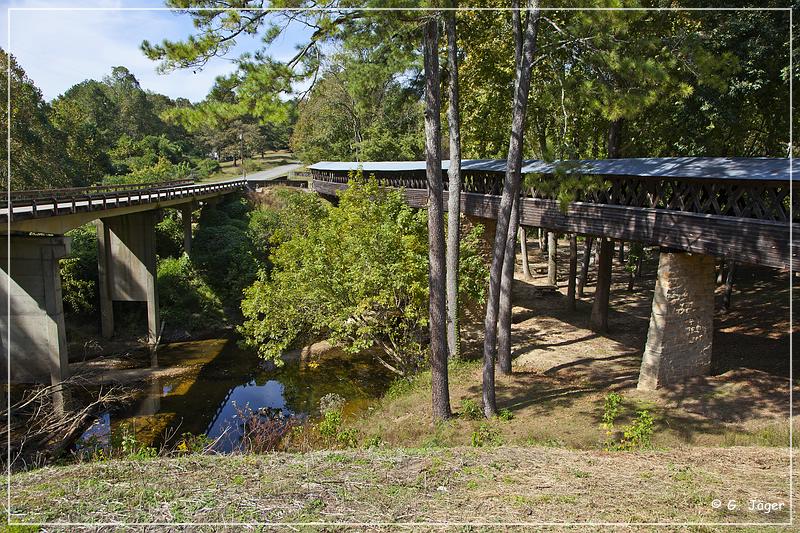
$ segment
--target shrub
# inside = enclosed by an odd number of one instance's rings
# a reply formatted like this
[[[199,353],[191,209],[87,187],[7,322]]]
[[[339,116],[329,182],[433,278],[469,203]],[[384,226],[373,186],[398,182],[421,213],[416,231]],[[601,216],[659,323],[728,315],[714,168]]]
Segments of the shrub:
[[[171,257],[176,258],[180,256],[184,251],[183,244],[183,225],[175,210],[168,210],[163,219],[155,225],[156,243],[156,253],[161,258]]]
[[[72,238],[72,247],[70,255],[60,261],[60,274],[62,286],[62,294],[65,306],[65,311],[79,315],[90,315],[97,311],[98,303],[98,274],[97,241],[95,226],[90,223],[65,233]]]
[[[158,265],[157,279],[159,294],[159,301],[162,318],[167,326],[199,330],[220,327],[225,324],[225,318],[220,301],[211,289],[197,274],[188,257],[184,255],[178,258],[170,258],[162,259]]]
[[[624,428],[623,434],[623,438],[619,444],[619,449],[626,450],[644,449],[651,447],[651,439],[654,432],[654,420],[647,410],[642,410],[637,412],[637,418],[629,425]]]
[[[318,426],[319,433],[324,437],[331,439],[336,437],[341,427],[342,421],[342,414],[340,410],[329,410],[323,414],[323,417]]]
[[[471,435],[471,444],[473,447],[498,446],[503,443],[502,437],[498,429],[486,422],[482,422],[479,426]]]
[[[203,158],[201,159],[194,159],[192,162],[192,170],[193,176],[197,179],[204,179],[219,171],[222,168],[217,160],[208,158]]]
[[[512,420],[514,416],[510,409],[506,408],[504,408],[500,410],[498,414],[498,418],[503,421],[508,421]]]
[[[476,420],[483,418],[483,414],[480,405],[474,399],[468,398],[463,398],[461,402],[460,406],[463,416],[469,419]]]
[[[240,197],[233,195],[215,205],[207,205],[202,210],[192,247],[191,258],[198,270],[226,308],[238,308],[243,289],[253,283],[257,277],[261,265],[256,258],[256,250],[248,232],[248,206],[245,200]]]

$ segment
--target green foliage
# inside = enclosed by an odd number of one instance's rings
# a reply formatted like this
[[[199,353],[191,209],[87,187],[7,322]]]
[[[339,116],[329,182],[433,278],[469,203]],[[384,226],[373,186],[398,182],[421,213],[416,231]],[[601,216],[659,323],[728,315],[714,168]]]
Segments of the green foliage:
[[[619,449],[624,450],[628,450],[645,449],[651,447],[651,440],[654,430],[654,420],[647,410],[641,410],[637,412],[637,418],[630,425],[625,427],[623,433],[623,438],[619,444]]]
[[[207,435],[203,434],[196,435],[188,432],[182,434],[180,439],[174,450],[180,454],[197,454],[205,452],[214,442]]]
[[[328,409],[323,414],[322,420],[318,423],[317,428],[320,434],[330,442],[335,442],[341,446],[348,448],[356,447],[358,443],[358,430],[355,428],[342,428],[343,420],[341,409]]]
[[[375,355],[383,365],[400,374],[410,374],[425,366],[428,301],[427,212],[407,207],[401,192],[379,188],[374,178],[367,181],[355,175],[335,208],[321,207],[321,200],[308,200],[282,211],[290,220],[281,226],[287,239],[276,247],[271,256],[273,269],[270,275],[263,273],[245,293],[242,310],[246,320],[239,329],[248,345],[258,350],[263,357],[280,364],[280,355],[288,348],[318,338],[326,338],[352,353],[379,346],[382,352]],[[472,291],[462,295],[465,301],[481,300],[486,277],[486,266],[473,257],[479,255],[476,235],[465,237],[462,246],[464,287]]]
[[[622,400],[622,396],[614,391],[606,395],[604,399],[604,406],[602,420],[603,426],[608,429],[613,429],[615,421],[619,414]]]
[[[511,410],[507,408],[502,408],[498,413],[497,418],[503,421],[508,421],[513,420],[514,416]]]
[[[225,317],[220,300],[198,274],[185,254],[177,258],[168,257],[160,260],[158,267],[158,279],[159,301],[162,319],[169,328],[183,328],[191,330],[198,330],[221,327],[225,322]]]
[[[381,435],[375,435],[369,437],[365,439],[362,445],[364,449],[379,448],[383,445],[383,441]]]
[[[650,448],[654,428],[654,420],[647,410],[637,410],[637,416],[632,423],[621,429],[622,437],[615,441],[615,422],[621,412],[623,398],[619,393],[611,392],[605,396],[602,420],[602,425],[606,431],[606,440],[603,446],[606,451],[627,451]]]
[[[473,399],[469,398],[464,398],[461,402],[460,408],[462,415],[468,419],[477,420],[483,418],[483,415],[481,407],[479,403]]]
[[[257,251],[249,232],[249,206],[244,198],[230,194],[216,205],[206,205],[202,210],[194,237],[191,254],[192,261],[207,283],[218,296],[227,309],[238,308],[243,289],[252,284],[257,277],[260,265],[256,257]]]
[[[10,100],[10,138],[12,190],[64,187],[72,185],[70,177],[65,164],[68,160],[63,141],[63,136],[53,125],[48,117],[49,106],[45,102],[40,91],[12,56],[0,48],[0,98],[5,102],[9,101],[9,82],[8,75],[10,70],[10,89],[13,96]],[[3,142],[0,151],[0,158],[4,163],[0,168],[0,179],[4,189],[8,186],[8,168],[5,162],[9,161],[8,145]],[[5,132],[9,127],[9,118],[4,112],[0,121],[0,126]]]
[[[471,445],[474,447],[499,446],[503,444],[503,440],[499,430],[487,422],[483,422],[479,426],[471,435]]]
[[[60,273],[63,298],[66,312],[81,315],[90,315],[97,310],[98,280],[97,245],[96,230],[94,224],[88,224],[67,232],[66,236],[73,238],[70,255],[60,261]]]
[[[180,256],[183,252],[183,226],[178,214],[175,210],[170,210],[165,213],[164,218],[155,225],[156,241],[156,253],[161,258],[171,257],[176,258]]]
[[[193,177],[199,180],[207,178],[220,170],[221,168],[218,160],[206,158],[196,158],[192,160],[193,173]]]
[[[112,451],[116,450],[117,454],[121,455],[123,458],[131,460],[145,460],[154,458],[158,455],[158,451],[154,448],[141,443],[137,438],[132,427],[124,425],[119,432],[112,433],[111,446]]]

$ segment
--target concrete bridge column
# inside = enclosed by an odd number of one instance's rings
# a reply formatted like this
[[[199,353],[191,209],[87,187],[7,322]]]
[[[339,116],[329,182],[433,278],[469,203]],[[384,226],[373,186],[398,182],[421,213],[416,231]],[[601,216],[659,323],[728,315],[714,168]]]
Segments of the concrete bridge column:
[[[183,226],[184,240],[184,249],[187,255],[191,253],[192,235],[192,219],[193,205],[189,204],[181,208],[181,217]]]
[[[156,209],[122,216],[104,218],[97,221],[98,253],[102,334],[106,337],[112,337],[114,329],[113,301],[139,301],[147,303],[148,325],[148,341],[152,344],[156,342],[160,323],[159,305],[158,301],[155,239]]]
[[[652,390],[663,386],[677,383],[688,377],[708,374],[711,364],[714,308],[715,268],[714,257],[667,250],[662,250],[659,259],[658,272],[646,345],[643,357],[638,385],[639,389]]]
[[[69,255],[71,239],[63,236],[48,237],[40,236],[11,236],[11,257],[9,273],[7,240],[3,240],[0,258],[2,273],[0,281],[0,323],[3,334],[0,343],[2,351],[3,366],[9,364],[7,358],[10,351],[11,383],[31,383],[35,382],[57,384],[68,377],[68,357],[58,259]],[[6,303],[10,299],[10,314]]]

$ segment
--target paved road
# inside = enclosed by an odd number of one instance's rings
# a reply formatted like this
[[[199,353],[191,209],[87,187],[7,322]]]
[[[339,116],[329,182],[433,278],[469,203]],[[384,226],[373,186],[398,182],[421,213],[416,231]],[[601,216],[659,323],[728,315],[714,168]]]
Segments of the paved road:
[[[279,178],[279,177],[287,175],[293,171],[302,167],[303,165],[296,163],[278,166],[270,169],[249,174],[246,177],[247,180],[261,181]]]

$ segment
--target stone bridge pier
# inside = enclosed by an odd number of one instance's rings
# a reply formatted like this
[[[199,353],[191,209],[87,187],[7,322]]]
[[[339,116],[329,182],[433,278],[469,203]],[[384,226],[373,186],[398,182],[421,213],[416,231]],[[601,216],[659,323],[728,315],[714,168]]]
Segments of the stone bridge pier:
[[[714,309],[715,263],[712,256],[661,249],[646,345],[643,356],[638,384],[638,389],[651,390],[678,383],[689,377],[708,374],[711,366]]]

